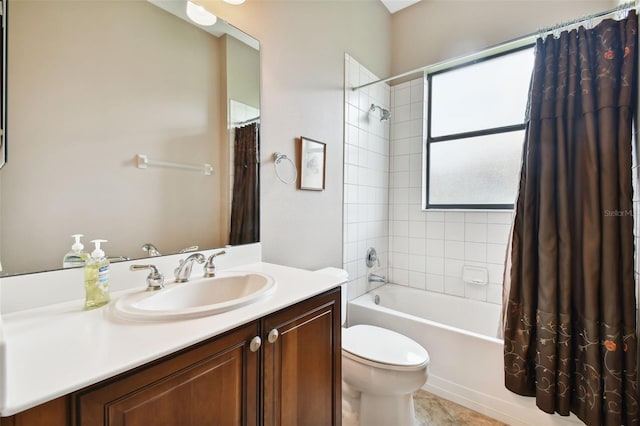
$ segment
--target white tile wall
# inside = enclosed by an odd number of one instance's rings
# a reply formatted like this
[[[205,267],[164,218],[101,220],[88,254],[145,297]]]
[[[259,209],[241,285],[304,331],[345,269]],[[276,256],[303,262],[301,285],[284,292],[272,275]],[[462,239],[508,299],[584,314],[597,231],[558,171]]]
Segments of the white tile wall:
[[[494,303],[501,304],[503,267],[511,221],[511,212],[422,211],[422,154],[424,121],[423,116],[425,83],[422,78],[391,87],[391,119],[389,210],[389,276],[393,283]],[[489,283],[485,286],[463,283],[462,270],[465,265],[480,267],[488,269]]]
[[[502,296],[502,278],[506,248],[511,222],[511,212],[422,211],[422,157],[424,118],[424,80],[418,79],[389,88],[386,84],[378,84],[354,91],[349,88],[379,79],[349,55],[345,55],[344,236],[344,253],[343,266],[350,273],[349,299],[353,299],[378,285],[367,282],[368,274],[372,272],[383,275],[396,284],[499,304]],[[487,268],[489,283],[483,286],[463,283],[462,270],[465,265]],[[392,110],[392,122],[380,122],[378,113],[369,113],[371,102]],[[365,257],[367,247],[376,247],[382,265],[372,268],[366,268]]]
[[[372,273],[388,276],[389,225],[395,225],[395,221],[389,223],[389,121],[379,121],[379,112],[369,112],[370,105],[374,103],[383,108],[390,109],[390,87],[386,84],[378,84],[354,91],[350,88],[379,79],[349,55],[345,55],[345,80],[344,177],[344,252],[343,267],[349,272],[350,280],[347,292],[350,300],[380,285],[367,282],[368,273]],[[375,247],[380,260],[380,265],[369,269],[365,263],[367,247]],[[408,235],[409,231],[407,220],[397,223],[396,233]],[[398,215],[403,217],[408,215],[408,210],[403,212],[401,207]],[[403,159],[398,159],[398,167],[407,167],[403,166]],[[408,244],[401,248],[407,255]]]

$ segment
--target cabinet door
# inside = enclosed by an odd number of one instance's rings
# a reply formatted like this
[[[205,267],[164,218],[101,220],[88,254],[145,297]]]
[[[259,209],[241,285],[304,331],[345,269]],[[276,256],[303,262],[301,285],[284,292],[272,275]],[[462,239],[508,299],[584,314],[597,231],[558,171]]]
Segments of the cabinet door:
[[[266,317],[263,322],[263,418],[265,426],[275,425],[290,426],[300,425],[311,426],[341,425],[341,376],[340,289],[338,288]]]
[[[153,426],[246,425],[258,425],[257,403],[259,386],[258,365],[259,352],[251,352],[250,341],[258,335],[258,323],[253,323],[235,331],[181,352],[155,364],[79,393],[76,400],[78,417],[77,424],[84,426],[101,425]]]

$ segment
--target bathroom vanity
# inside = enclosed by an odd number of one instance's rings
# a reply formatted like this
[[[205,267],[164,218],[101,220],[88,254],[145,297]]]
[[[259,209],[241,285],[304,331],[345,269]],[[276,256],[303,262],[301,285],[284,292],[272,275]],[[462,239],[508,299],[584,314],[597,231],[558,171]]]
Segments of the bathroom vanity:
[[[252,304],[223,313],[189,320],[140,322],[119,319],[114,313],[113,304],[91,311],[78,310],[74,301],[3,315],[6,350],[5,381],[1,425],[216,425],[242,424],[247,425],[341,425],[341,382],[340,283],[330,276],[260,262],[240,268],[270,275],[276,280],[278,288],[274,293]],[[127,290],[113,296],[115,300],[133,290]]]
[[[190,425],[341,424],[340,282],[334,277],[261,262],[261,245],[252,235],[228,248],[232,218],[233,154],[234,128],[260,120],[260,42],[220,19],[208,33],[184,20],[184,2],[12,2],[1,18],[9,21],[8,51],[9,135],[24,135],[12,147],[12,166],[2,169],[2,270],[7,276],[0,276],[0,425]],[[206,256],[223,247],[228,253],[219,260],[218,269],[261,273],[273,277],[278,289],[250,304],[208,316],[148,321],[118,316],[114,306],[125,297],[145,290],[144,273],[128,271],[131,263],[153,263],[167,278],[185,256],[176,252],[196,244]],[[107,252],[118,260],[143,257],[142,248],[152,241],[166,256],[111,263],[111,304],[89,311],[82,310],[84,292],[82,270],[56,270],[75,233],[108,238]],[[100,157],[100,174],[93,162],[84,159]],[[23,238],[42,228],[39,239]],[[191,277],[202,277],[202,269],[195,268]],[[59,108],[52,109],[46,99],[54,99]],[[0,107],[0,128],[7,108]],[[256,190],[252,204],[261,205]],[[53,32],[50,26],[53,14],[57,17]]]

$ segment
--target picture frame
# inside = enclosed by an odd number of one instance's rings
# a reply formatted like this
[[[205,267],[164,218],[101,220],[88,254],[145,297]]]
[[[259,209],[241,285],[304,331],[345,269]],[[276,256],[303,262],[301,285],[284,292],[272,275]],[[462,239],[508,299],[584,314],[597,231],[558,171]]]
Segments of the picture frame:
[[[326,164],[326,144],[306,137],[300,137],[300,146],[300,189],[306,190],[323,191],[325,188]]]

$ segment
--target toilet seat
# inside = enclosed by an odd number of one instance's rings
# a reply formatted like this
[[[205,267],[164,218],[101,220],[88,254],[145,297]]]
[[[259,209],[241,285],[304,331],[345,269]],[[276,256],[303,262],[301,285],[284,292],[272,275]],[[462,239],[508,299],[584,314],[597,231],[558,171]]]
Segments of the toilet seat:
[[[356,325],[342,330],[342,349],[343,355],[358,362],[375,367],[390,370],[418,370],[424,368],[429,362],[428,352],[419,344],[408,337],[390,330],[370,325]]]

